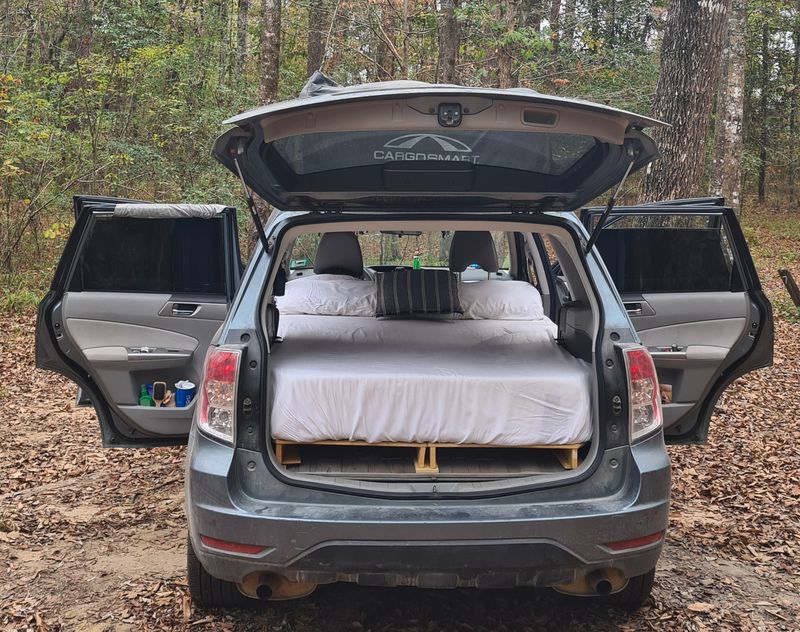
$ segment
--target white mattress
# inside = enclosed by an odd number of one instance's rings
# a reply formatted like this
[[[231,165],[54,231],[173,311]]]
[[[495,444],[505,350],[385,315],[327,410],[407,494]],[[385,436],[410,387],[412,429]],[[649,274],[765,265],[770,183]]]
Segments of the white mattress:
[[[355,440],[371,442],[422,442],[467,443],[505,446],[585,442],[591,438],[591,367],[570,355],[555,343],[556,326],[548,319],[538,321],[440,320],[381,320],[371,317],[288,315],[280,318],[279,334],[285,341],[273,346],[270,359],[272,404],[271,431],[274,438],[299,442],[326,440]]]

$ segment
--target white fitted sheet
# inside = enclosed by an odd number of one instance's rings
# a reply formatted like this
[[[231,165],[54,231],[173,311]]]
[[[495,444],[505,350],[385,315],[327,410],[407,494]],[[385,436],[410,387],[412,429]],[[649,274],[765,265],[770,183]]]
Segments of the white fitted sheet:
[[[288,315],[280,318],[279,334],[285,341],[273,346],[270,362],[272,403],[271,430],[273,438],[299,442],[330,440],[465,443],[504,446],[585,442],[591,438],[591,366],[570,355],[555,343],[556,327],[549,319],[535,321],[453,320],[381,320],[371,317]]]

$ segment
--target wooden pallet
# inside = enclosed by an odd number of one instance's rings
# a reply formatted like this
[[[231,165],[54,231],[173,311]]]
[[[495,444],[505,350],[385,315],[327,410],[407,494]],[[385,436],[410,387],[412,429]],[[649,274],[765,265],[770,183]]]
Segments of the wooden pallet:
[[[578,464],[578,449],[584,444],[542,445],[500,446],[496,445],[470,444],[438,443],[386,442],[371,443],[362,441],[326,440],[305,443],[274,439],[276,458],[281,465],[299,465],[301,461],[300,453],[298,448],[303,445],[380,447],[409,448],[415,449],[414,467],[417,474],[431,474],[438,473],[437,451],[441,449],[476,448],[496,448],[541,449],[551,451],[557,458],[564,469],[569,470],[576,468]]]

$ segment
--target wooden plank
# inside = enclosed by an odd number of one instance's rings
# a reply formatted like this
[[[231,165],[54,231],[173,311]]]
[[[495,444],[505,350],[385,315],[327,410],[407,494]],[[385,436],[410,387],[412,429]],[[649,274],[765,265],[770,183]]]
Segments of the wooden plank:
[[[301,443],[278,439],[274,441],[277,460],[283,465],[299,465],[301,461],[298,447],[302,445],[308,445],[356,447],[377,447],[414,448],[416,452],[413,460],[415,472],[419,474],[428,474],[439,473],[437,454],[437,449],[482,448],[538,449],[552,451],[563,468],[568,470],[575,469],[578,465],[578,450],[583,444],[578,443],[553,445],[541,444],[532,444],[516,446],[504,445],[440,443],[384,442],[376,442],[337,440],[325,440],[306,443]],[[365,469],[370,472],[370,465],[366,465]]]
[[[564,469],[571,470],[576,468],[578,464],[577,448],[572,448],[562,449],[558,448],[553,451]]]

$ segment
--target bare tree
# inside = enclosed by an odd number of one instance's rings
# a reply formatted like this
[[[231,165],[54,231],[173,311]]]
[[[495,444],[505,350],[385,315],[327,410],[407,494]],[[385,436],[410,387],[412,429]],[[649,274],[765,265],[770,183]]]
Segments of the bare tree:
[[[277,100],[279,81],[281,34],[281,0],[262,0],[261,32],[260,37],[260,77],[258,99],[261,104],[268,104]],[[256,209],[262,222],[266,222],[270,212],[268,203],[258,196],[254,196]],[[252,251],[252,246],[258,242],[258,235],[256,229],[252,225],[249,235],[249,246],[248,250]]]
[[[552,0],[550,7],[549,21],[550,27],[550,35],[552,46],[552,55],[557,58],[559,53],[560,39],[560,26],[561,0]]]
[[[438,51],[437,72],[437,80],[442,83],[456,83],[457,79],[456,68],[456,62],[460,40],[460,29],[455,14],[455,10],[458,5],[458,0],[441,0],[437,20]]]
[[[325,43],[329,18],[325,0],[313,0],[309,1],[308,16],[307,53],[307,73],[309,77],[316,71],[320,69],[323,63],[325,52]]]
[[[797,188],[795,183],[797,154],[795,146],[797,122],[798,95],[800,76],[800,15],[795,15],[793,34],[792,38],[794,50],[792,72],[792,88],[790,96],[789,123],[789,145],[788,143],[789,155],[788,180],[789,186],[789,203],[791,207],[795,207],[797,200]]]
[[[742,126],[744,107],[745,85],[747,0],[732,0],[728,19],[727,36],[721,60],[722,65],[717,96],[713,157],[709,193],[724,196],[737,213],[741,205],[741,165],[743,141],[742,136]]]
[[[565,42],[567,47],[571,50],[574,41],[576,28],[576,0],[565,0],[564,7],[564,15],[562,23],[562,40]]]
[[[245,60],[247,49],[247,36],[248,16],[250,4],[250,0],[239,0],[237,8],[236,60],[235,71],[237,77],[241,75],[244,67]]]
[[[260,45],[260,80],[258,97],[261,104],[267,104],[276,100],[278,95],[278,89],[280,62],[281,1],[282,0],[262,0],[262,19]]]
[[[710,125],[710,118],[717,81],[720,55],[725,31],[730,0],[670,0],[661,49],[661,67],[654,103],[654,116],[671,124],[671,127],[657,129],[653,133],[661,152],[661,159],[650,166],[642,181],[642,194],[645,200],[655,200],[696,195],[701,188],[704,171],[705,146]]]
[[[223,82],[227,73],[228,67],[228,59],[230,46],[229,37],[229,30],[228,26],[229,14],[228,0],[219,0],[218,13],[220,31],[219,46],[219,83]]]
[[[394,43],[395,35],[395,11],[391,0],[384,0],[380,3],[377,23],[378,29],[378,38],[376,64],[377,77],[379,81],[391,80],[395,78],[396,63],[400,58]]]
[[[504,31],[498,49],[498,82],[500,89],[518,86],[518,73],[514,64],[514,49],[509,36],[517,27],[517,22],[519,15],[519,0],[502,0],[498,5],[500,19],[504,27]]]
[[[766,184],[767,150],[769,137],[768,132],[768,99],[771,63],[769,47],[770,39],[769,23],[765,19],[762,27],[761,48],[761,70],[760,103],[759,161],[758,182],[758,202],[765,202]]]

